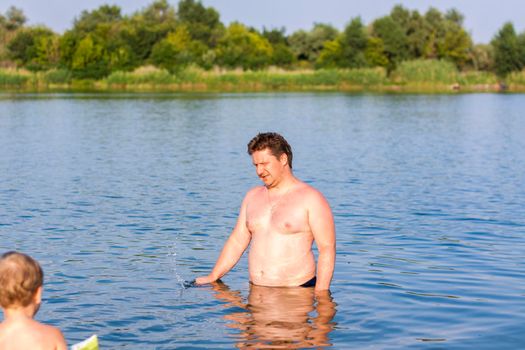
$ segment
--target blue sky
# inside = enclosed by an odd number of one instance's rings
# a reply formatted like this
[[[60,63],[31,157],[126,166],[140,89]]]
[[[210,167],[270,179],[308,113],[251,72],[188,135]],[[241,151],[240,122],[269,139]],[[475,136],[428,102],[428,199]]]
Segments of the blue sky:
[[[226,24],[236,21],[261,29],[285,27],[287,35],[299,29],[310,29],[314,22],[329,23],[342,30],[351,18],[360,16],[366,25],[373,20],[389,13],[394,5],[401,4],[411,10],[418,9],[422,14],[432,6],[443,12],[452,8],[459,10],[465,17],[464,27],[469,31],[476,43],[488,43],[506,21],[511,21],[519,33],[525,30],[525,1],[521,0],[432,0],[371,0],[365,1],[349,0],[202,0],[203,5],[213,7],[219,11],[222,21]],[[0,0],[0,12],[4,13],[11,4],[22,8],[29,20],[29,24],[43,24],[60,33],[71,27],[73,19],[80,14],[82,10],[92,10],[105,3],[121,6],[123,14],[130,14],[147,6],[153,0],[90,0],[86,1],[70,0]],[[177,6],[178,0],[170,0],[171,5]]]

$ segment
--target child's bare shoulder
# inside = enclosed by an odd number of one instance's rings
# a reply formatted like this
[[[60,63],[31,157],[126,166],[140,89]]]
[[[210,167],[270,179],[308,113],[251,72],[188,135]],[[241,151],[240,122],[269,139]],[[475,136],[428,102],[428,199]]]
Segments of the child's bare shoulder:
[[[51,349],[63,350],[67,350],[67,345],[64,337],[61,331],[56,327],[49,325],[38,323],[40,330],[41,335],[45,340],[46,343],[52,345]]]
[[[0,350],[7,349],[13,350],[16,349],[34,349],[67,350],[67,345],[62,333],[58,328],[40,323],[34,320],[29,320],[22,322],[5,322],[0,325]],[[23,337],[19,336],[23,333]]]

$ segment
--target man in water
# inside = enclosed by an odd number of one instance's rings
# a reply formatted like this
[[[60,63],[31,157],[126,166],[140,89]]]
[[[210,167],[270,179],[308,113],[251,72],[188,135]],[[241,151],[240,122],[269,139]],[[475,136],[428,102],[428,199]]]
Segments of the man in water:
[[[209,275],[197,278],[195,284],[204,284],[216,281],[230,271],[235,265],[251,242],[249,257],[249,268],[250,282],[256,285],[273,287],[314,286],[316,291],[328,290],[332,279],[335,261],[335,229],[332,212],[326,200],[320,192],[295,177],[292,171],[293,154],[289,143],[278,133],[260,133],[248,143],[248,150],[257,174],[264,184],[248,191],[242,203],[237,223],[226,243],[213,269]],[[318,249],[318,261],[316,266],[312,246],[314,239]]]

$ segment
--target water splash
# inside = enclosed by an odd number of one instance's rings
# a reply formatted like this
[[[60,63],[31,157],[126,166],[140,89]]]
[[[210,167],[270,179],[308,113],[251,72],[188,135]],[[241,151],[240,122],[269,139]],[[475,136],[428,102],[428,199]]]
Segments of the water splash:
[[[175,277],[176,280],[181,287],[181,289],[187,289],[186,284],[187,284],[186,280],[182,277],[178,271],[177,256],[177,242],[174,242],[170,248],[169,251],[168,256],[170,257],[171,265],[171,271]]]

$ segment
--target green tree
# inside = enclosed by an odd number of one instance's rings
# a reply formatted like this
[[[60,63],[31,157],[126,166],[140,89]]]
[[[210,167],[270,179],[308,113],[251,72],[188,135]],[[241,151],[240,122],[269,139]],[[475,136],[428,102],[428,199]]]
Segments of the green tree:
[[[45,27],[20,28],[8,45],[9,56],[16,61],[19,65],[25,66],[31,70],[37,70],[48,69],[58,64],[58,36],[49,29]]]
[[[84,78],[101,78],[115,70],[129,70],[136,66],[137,62],[136,57],[130,46],[123,40],[120,34],[121,26],[121,22],[113,23],[97,23],[93,30],[88,33],[71,30],[65,33],[60,39],[61,63],[71,71],[75,77]]]
[[[259,69],[268,66],[271,62],[273,52],[272,47],[268,40],[255,32],[250,31],[243,25],[239,23],[232,23],[226,30],[225,34],[218,44],[216,51],[217,61],[220,65],[232,68],[240,67],[244,69]]]
[[[176,22],[176,12],[174,7],[170,5],[167,0],[155,0],[141,12],[141,16],[142,15],[146,23],[150,24],[172,22]]]
[[[80,35],[71,30],[67,30],[59,39],[60,63],[61,67],[64,67],[70,69],[72,64],[73,57],[75,53],[76,47],[78,43],[81,39]]]
[[[329,24],[316,23],[310,32],[300,30],[292,34],[288,39],[289,44],[292,51],[298,60],[314,63],[323,49],[325,43],[336,39],[338,35],[338,30]]]
[[[493,46],[488,44],[478,44],[473,47],[473,53],[472,65],[475,70],[484,71],[492,71],[494,68],[494,53]]]
[[[342,41],[339,37],[338,39],[330,41],[325,42],[323,50],[320,53],[316,62],[316,68],[335,68],[339,67],[343,65],[342,63],[343,51],[341,44]]]
[[[60,40],[61,64],[73,72],[74,76],[84,78],[100,78],[116,70],[129,70],[141,63],[124,34],[126,28],[126,19],[122,17],[120,7],[104,5],[92,11],[83,11],[80,17],[75,20],[73,28],[65,33]]]
[[[356,17],[346,26],[341,38],[342,55],[340,64],[342,67],[355,68],[363,67],[367,65],[365,55],[368,39],[365,29],[360,17]]]
[[[22,30],[24,31],[19,31],[9,43],[7,47],[10,57],[18,61],[22,64],[26,63],[31,49],[34,44],[34,32],[27,30]]]
[[[440,39],[444,37],[445,30],[444,29],[445,27],[443,23],[445,21],[441,12],[435,8],[430,7],[424,16],[424,20],[425,24],[424,31],[426,35],[424,48],[423,49],[423,58],[434,59],[439,58],[439,52],[438,48]]]
[[[266,28],[263,28],[262,36],[267,39],[272,46],[273,52],[271,63],[272,65],[284,67],[290,67],[296,60],[295,56],[288,44],[287,39],[285,33],[285,27],[278,29],[267,30]]]
[[[35,50],[36,54],[34,58],[28,67],[34,70],[46,70],[58,67],[60,60],[59,39],[59,35],[53,33],[53,35],[46,35],[37,37],[35,41]]]
[[[365,57],[368,65],[372,66],[376,66],[387,67],[389,63],[388,57],[386,56],[385,51],[384,44],[381,38],[373,37],[368,38],[367,46],[365,52]]]
[[[154,45],[168,35],[168,33],[175,31],[177,26],[176,10],[165,0],[157,0],[141,11],[139,11],[129,18],[123,21],[119,34],[120,38],[128,45],[136,58],[138,64],[148,63]]]
[[[117,6],[103,5],[93,11],[89,11],[83,10],[79,18],[74,20],[74,26],[73,30],[78,33],[84,34],[88,34],[96,30],[97,26],[101,24],[116,23],[122,20],[121,9]]]
[[[424,17],[420,15],[418,11],[412,11],[406,29],[408,51],[408,55],[409,59],[416,59],[424,57],[425,49],[428,37],[428,33],[426,29],[426,25]]]
[[[22,29],[26,21],[26,17],[23,13],[23,11],[15,7],[11,6],[4,15],[0,13],[0,64],[8,66],[13,65],[13,62],[9,59],[10,54],[7,45],[8,47],[9,42],[14,38],[18,30]]]
[[[519,53],[522,68],[525,67],[525,31],[518,36],[518,46],[520,54]]]
[[[274,28],[274,29],[269,30],[264,27],[263,28],[262,36],[268,40],[272,45],[279,44],[287,44],[287,39],[285,33],[285,28],[283,27],[279,29]]]
[[[390,17],[397,23],[406,31],[404,32],[408,32],[408,28],[410,27],[410,23],[412,19],[412,15],[410,11],[401,5],[397,5],[392,8],[392,9],[390,13]]]
[[[320,54],[316,64],[317,67],[333,67],[354,68],[365,67],[367,64],[365,56],[365,51],[367,47],[367,43],[368,39],[363,25],[360,18],[358,17],[351,20],[342,33],[334,40],[325,42],[323,51]]]
[[[130,45],[122,38],[122,29],[123,25],[121,21],[114,23],[102,23],[97,26],[95,31],[91,33],[96,42],[103,47],[104,55],[108,65],[109,72],[120,70],[130,70],[139,65],[137,58]]]
[[[506,22],[493,39],[491,43],[494,48],[494,60],[496,73],[501,77],[505,77],[508,73],[521,70],[524,65],[520,56],[520,50],[518,38],[512,23]]]
[[[288,45],[281,43],[277,43],[275,44],[271,44],[273,53],[271,61],[272,65],[283,67],[291,67],[296,61],[295,56]]]
[[[394,70],[397,65],[402,61],[408,58],[407,51],[408,53],[408,43],[406,33],[398,22],[394,21],[390,16],[385,16],[374,21],[372,25],[372,30],[373,36],[382,40],[384,47],[384,54],[388,60],[387,70],[391,71]]]
[[[413,11],[412,12],[400,5],[396,5],[391,11],[390,16],[402,29],[406,36],[407,50],[407,59],[414,59],[419,58],[423,55],[425,44],[426,44],[427,34],[425,27],[425,20],[419,13],[417,10]]]
[[[93,38],[91,34],[87,34],[78,44],[72,58],[71,68],[75,76],[81,78],[93,78],[97,79],[107,75],[110,71],[108,67],[107,56],[104,51],[104,47]]]
[[[460,27],[464,26],[463,25],[464,19],[463,13],[462,15],[457,9],[451,9],[447,11],[445,15],[445,20],[455,24]]]
[[[193,40],[188,29],[185,25],[180,25],[174,33],[169,33],[167,37],[156,44],[153,48],[151,57],[154,64],[159,67],[167,69],[172,72],[191,63],[200,63],[200,58],[207,50],[206,46],[200,41]]]
[[[309,61],[309,40],[308,36],[309,36],[308,32],[304,30],[298,30],[288,37],[288,41],[291,49],[295,56],[297,60],[304,61]]]
[[[201,1],[189,0],[181,0],[178,5],[178,18],[181,23],[186,25],[192,40],[200,41],[210,47],[215,47],[219,38],[224,34],[224,25],[221,23],[219,13],[214,8],[210,7],[207,8],[202,5]]]
[[[438,42],[438,48],[439,58],[450,60],[455,63],[458,68],[464,68],[467,63],[471,60],[472,42],[470,37],[467,32],[454,21],[445,22],[446,28],[445,36]]]
[[[27,18],[21,9],[16,7],[12,6],[7,10],[5,17],[3,17],[3,26],[9,31],[13,31],[23,27],[27,20]]]
[[[448,10],[445,15],[435,8],[430,7],[423,17],[415,10],[407,17],[407,10],[399,6],[392,10],[390,17],[402,27],[406,35],[407,52],[406,59],[445,59],[454,62],[458,68],[463,68],[472,63],[472,40],[470,36],[463,27],[464,16],[455,9]]]
[[[310,33],[310,50],[309,59],[313,62],[317,59],[321,51],[323,50],[325,43],[336,39],[339,34],[336,28],[330,25],[321,23],[316,23]]]

